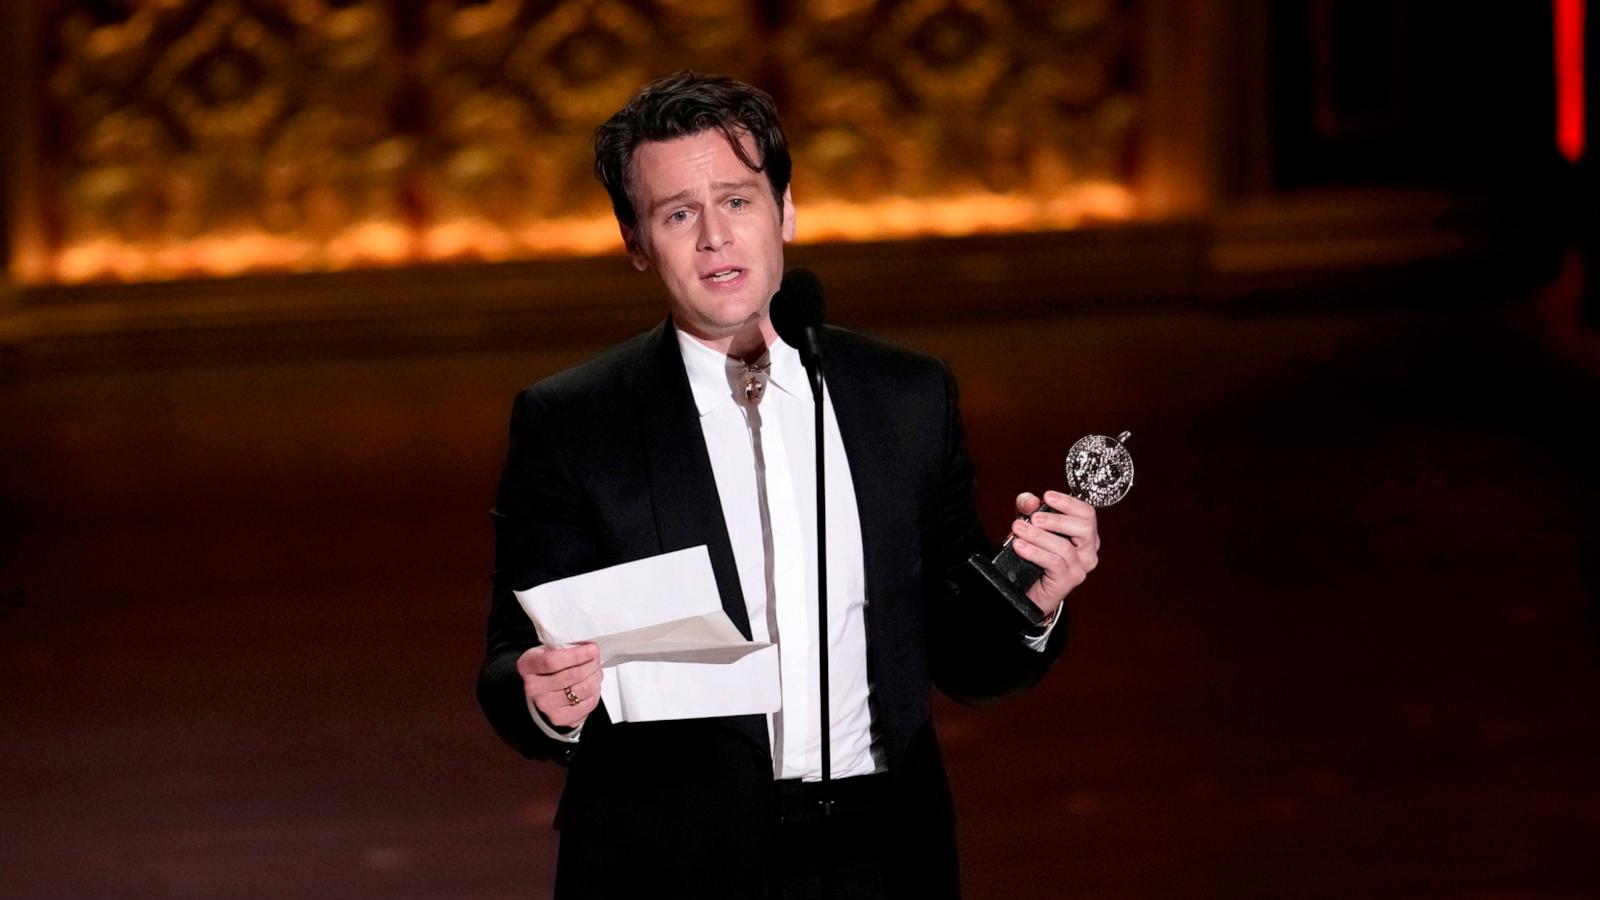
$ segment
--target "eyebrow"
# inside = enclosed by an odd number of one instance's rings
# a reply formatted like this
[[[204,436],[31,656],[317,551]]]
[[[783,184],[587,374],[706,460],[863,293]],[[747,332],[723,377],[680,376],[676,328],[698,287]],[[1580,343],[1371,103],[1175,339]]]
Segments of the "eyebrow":
[[[688,199],[693,195],[693,189],[686,189],[671,196],[657,200],[649,206],[649,211],[652,215],[664,207],[678,203]],[[715,182],[710,186],[714,192],[742,189],[749,189],[757,185],[757,180],[753,177],[736,181],[721,181]]]

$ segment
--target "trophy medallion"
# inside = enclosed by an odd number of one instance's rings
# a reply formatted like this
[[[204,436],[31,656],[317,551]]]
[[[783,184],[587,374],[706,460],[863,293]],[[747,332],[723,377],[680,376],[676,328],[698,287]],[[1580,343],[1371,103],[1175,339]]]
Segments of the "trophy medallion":
[[[1080,439],[1069,449],[1065,462],[1065,474],[1069,494],[1085,501],[1098,508],[1105,508],[1115,504],[1127,495],[1133,484],[1134,470],[1131,456],[1124,445],[1132,433],[1124,431],[1115,439],[1101,435],[1089,435]]]

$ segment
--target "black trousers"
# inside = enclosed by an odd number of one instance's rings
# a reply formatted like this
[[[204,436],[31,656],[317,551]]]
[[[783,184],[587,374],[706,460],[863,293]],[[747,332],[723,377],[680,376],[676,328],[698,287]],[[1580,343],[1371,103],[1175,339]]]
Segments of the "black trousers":
[[[773,860],[772,897],[776,900],[884,900],[888,898],[882,854],[888,821],[888,775],[876,774],[831,781],[826,811],[823,806],[820,782],[777,781],[779,822]]]

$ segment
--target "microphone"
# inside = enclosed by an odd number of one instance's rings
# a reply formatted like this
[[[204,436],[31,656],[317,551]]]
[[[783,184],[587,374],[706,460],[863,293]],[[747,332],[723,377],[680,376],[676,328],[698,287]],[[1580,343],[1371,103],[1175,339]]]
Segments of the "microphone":
[[[803,364],[809,372],[814,370],[821,358],[819,335],[824,316],[823,288],[817,275],[806,267],[796,267],[785,273],[779,290],[771,302],[769,314],[773,326],[779,337],[799,351]]]
[[[810,269],[795,267],[784,274],[780,288],[770,303],[769,316],[778,337],[798,351],[807,373],[813,395],[816,525],[818,666],[820,758],[820,804],[825,823],[832,810],[831,789],[831,706],[830,701],[828,568],[824,422],[825,398],[819,334],[823,320],[823,292],[820,280]],[[825,839],[822,850],[823,896],[831,896],[831,861]]]

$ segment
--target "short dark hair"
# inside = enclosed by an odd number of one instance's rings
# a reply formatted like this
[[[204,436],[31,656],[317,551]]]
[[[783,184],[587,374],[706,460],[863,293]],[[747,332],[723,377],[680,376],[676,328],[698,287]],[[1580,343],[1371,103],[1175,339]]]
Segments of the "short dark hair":
[[[752,171],[764,173],[782,210],[782,197],[790,182],[791,164],[787,141],[772,97],[759,89],[726,76],[702,74],[684,70],[644,85],[625,106],[597,129],[595,137],[595,174],[608,192],[618,223],[631,228],[636,225],[637,215],[628,192],[631,161],[637,148],[644,143],[693,136],[712,129],[720,131],[744,165]],[[752,159],[740,137],[745,132],[752,137],[760,159]]]

